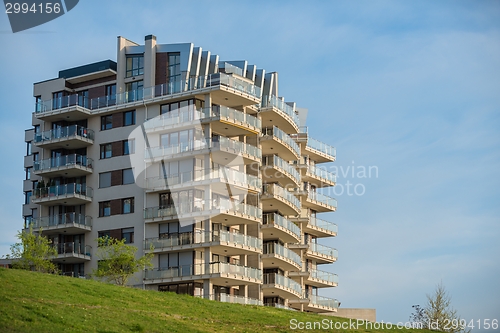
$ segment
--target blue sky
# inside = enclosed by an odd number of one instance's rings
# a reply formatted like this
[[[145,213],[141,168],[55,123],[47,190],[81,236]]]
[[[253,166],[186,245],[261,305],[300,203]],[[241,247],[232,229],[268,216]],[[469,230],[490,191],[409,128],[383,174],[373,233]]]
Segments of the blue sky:
[[[316,138],[337,147],[336,165],[340,177],[336,191],[339,209],[322,217],[339,224],[339,237],[321,242],[339,249],[339,262],[322,268],[340,275],[339,287],[322,291],[322,295],[338,298],[344,307],[377,308],[377,320],[396,322],[407,320],[414,304],[425,304],[425,293],[431,293],[441,281],[452,295],[454,306],[465,319],[500,319],[500,189],[500,1],[494,1],[287,1],[207,1],[183,3],[151,1],[95,1],[85,0],[63,17],[28,31],[12,35],[6,14],[0,14],[1,70],[0,94],[2,119],[0,123],[1,182],[0,201],[0,254],[6,254],[22,224],[21,218],[24,142],[24,130],[30,127],[34,101],[31,84],[57,76],[59,70],[116,57],[116,35],[143,43],[145,35],[156,34],[159,43],[191,42],[220,55],[223,60],[245,60],[267,70],[279,72],[279,93],[287,99],[309,109],[307,124]],[[343,169],[376,166],[378,174],[368,178],[340,174]],[[348,182],[365,191],[363,195],[349,195],[340,191]]]

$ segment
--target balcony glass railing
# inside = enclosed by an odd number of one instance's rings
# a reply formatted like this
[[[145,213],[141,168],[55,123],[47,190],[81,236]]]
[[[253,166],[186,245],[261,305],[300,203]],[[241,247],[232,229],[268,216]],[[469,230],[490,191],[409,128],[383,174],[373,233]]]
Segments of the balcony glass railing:
[[[45,197],[65,196],[74,195],[80,195],[85,196],[91,198],[93,197],[93,188],[89,187],[84,184],[71,183],[68,184],[38,188],[34,190],[33,199],[39,199]]]
[[[142,89],[124,92],[119,94],[94,98],[89,101],[88,99],[77,95],[72,95],[52,100],[37,103],[36,108],[36,113],[39,114],[71,106],[76,105],[92,110],[118,105],[152,99],[158,97],[205,88],[219,86],[224,86],[246,94],[257,99],[261,98],[261,89],[248,81],[234,76],[222,73],[217,73],[206,76],[193,77],[187,80],[177,81]]]
[[[277,155],[273,155],[271,156],[264,156],[263,161],[264,165],[271,166],[273,166],[282,170],[288,173],[294,179],[296,183],[300,183],[300,178],[301,180],[300,173],[293,166],[278,156]]]
[[[166,187],[213,179],[211,180],[219,179],[223,182],[226,182],[246,187],[248,186],[258,188],[260,189],[262,185],[262,180],[255,176],[226,167],[218,167],[220,168],[211,169],[197,170],[174,174],[167,175],[166,177],[151,177],[146,179],[146,187],[149,189],[162,188]]]
[[[336,174],[327,171],[327,170],[314,166],[308,166],[307,169],[307,173],[308,173],[318,178],[331,182],[336,183]]]
[[[284,100],[280,99],[275,96],[271,95],[272,96],[263,96],[262,101],[262,108],[270,107],[274,107],[283,112],[291,118],[294,124],[298,127],[300,126],[300,123],[298,115],[295,112],[293,108],[284,102]]]
[[[302,261],[300,256],[293,251],[277,243],[265,243],[263,249],[263,254],[276,254],[286,258],[292,261],[300,267],[302,267]]]
[[[160,248],[165,248],[190,244],[198,244],[212,242],[225,242],[257,248],[262,248],[262,240],[258,238],[234,232],[224,231],[216,231],[208,232],[197,230],[193,232],[178,233],[166,235],[162,237],[146,239],[144,247],[145,250],[151,249],[151,244],[155,249]]]
[[[323,229],[336,233],[338,232],[338,227],[335,223],[316,218],[317,217],[311,216],[309,220],[309,225],[313,226],[314,227]]]
[[[334,283],[338,284],[338,275],[333,273],[328,272],[314,269],[310,268],[312,269],[308,269],[309,275],[310,273],[310,278],[318,280],[326,281],[330,283]]]
[[[265,136],[272,136],[280,140],[292,150],[296,156],[300,156],[301,153],[299,145],[287,134],[276,126],[272,127],[274,128],[264,128],[261,133]]]
[[[297,294],[302,295],[302,288],[300,284],[293,280],[285,276],[273,273],[268,273],[263,275],[263,284],[276,284],[286,288],[291,289],[297,293]]]
[[[222,294],[211,294],[207,296],[194,296],[197,297],[204,298],[210,300],[218,301],[223,302],[240,304],[247,305],[263,305],[262,301],[252,298],[236,295],[231,295],[220,293]]]
[[[262,270],[256,268],[220,262],[214,262],[216,263],[187,265],[174,267],[154,269],[145,271],[145,279],[159,279],[174,278],[178,277],[199,275],[214,274],[228,274],[226,273],[237,275],[244,278],[252,278],[258,280],[262,280]]]
[[[265,213],[263,216],[263,224],[273,224],[278,225],[288,230],[292,233],[297,237],[300,238],[301,236],[301,231],[299,227],[294,223],[288,220],[282,216],[275,213]]]
[[[257,147],[243,142],[230,139],[226,137],[217,136],[212,138],[212,147],[217,148],[234,151],[236,153],[240,153],[245,154],[258,159],[262,159],[262,153],[261,149]]]
[[[89,168],[93,168],[93,159],[81,155],[73,154],[71,155],[66,155],[34,162],[34,171],[41,171],[48,170],[52,168],[68,167],[73,166],[81,166]]]
[[[311,304],[324,307],[333,308],[338,308],[339,304],[338,300],[320,296],[314,295],[307,295],[308,300],[309,299]]]
[[[192,109],[180,110],[182,111],[173,112],[169,112],[157,117],[148,120],[144,122],[144,126],[146,130],[150,130],[155,128],[159,128],[167,126],[172,126],[190,122],[204,118],[204,114],[200,110]]]
[[[223,63],[219,63],[219,68],[224,69],[224,72],[227,74],[233,73],[239,75],[239,76],[243,76],[243,69],[242,69],[231,64],[227,62],[221,62]]]
[[[219,213],[230,212],[238,213],[249,216],[253,218],[262,218],[262,210],[258,207],[239,202],[234,201],[227,199],[220,199],[216,202],[206,203],[201,199],[189,200],[179,199],[179,201],[172,205],[161,206],[146,208],[144,211],[144,218],[147,219],[169,217],[179,216],[179,215],[212,210],[217,210]]]
[[[213,106],[215,107],[204,109],[203,112],[205,117],[221,117],[235,121],[240,123],[247,124],[252,127],[260,129],[261,127],[261,120],[253,116],[231,108],[224,106]]]
[[[336,154],[336,150],[335,147],[333,147],[315,139],[308,137],[307,143],[306,146],[313,149],[325,154],[331,157],[331,158],[335,158]]]
[[[62,243],[54,244],[57,250],[58,255],[59,254],[69,254],[80,255],[91,256],[91,246],[76,242],[69,242],[65,243]]]
[[[321,255],[330,257],[336,259],[338,258],[338,251],[334,248],[333,248],[316,243],[312,242],[313,243],[309,243],[309,250],[314,253],[317,253]]]
[[[328,206],[337,208],[337,200],[334,198],[329,197],[323,194],[311,190],[309,191],[308,192],[308,199],[312,201],[316,201]]]
[[[34,139],[34,143],[41,143],[45,141],[48,141],[62,139],[68,139],[74,137],[78,137],[86,139],[94,140],[94,131],[90,129],[81,126],[75,125],[70,125],[72,126],[61,127],[54,129],[35,134]]]
[[[278,185],[273,183],[274,184],[264,184],[263,187],[263,194],[267,194],[279,197],[291,203],[291,205],[295,207],[297,209],[295,210],[300,210],[301,206],[300,200],[296,198],[293,194],[282,187]]]
[[[80,214],[74,213],[67,213],[58,215],[42,217],[40,218],[36,218],[31,221],[31,226],[34,228],[46,228],[56,226],[61,226],[69,224],[74,224],[79,225],[83,227],[92,227],[92,217]]]
[[[146,148],[145,153],[145,158],[147,159],[163,157],[167,157],[173,155],[191,151],[196,151],[209,148],[209,147],[221,149],[225,149],[227,151],[232,151],[237,154],[246,154],[258,159],[262,158],[262,153],[260,149],[256,147],[246,143],[230,139],[226,137],[215,136],[210,142],[203,139],[196,140],[192,140],[173,145]]]

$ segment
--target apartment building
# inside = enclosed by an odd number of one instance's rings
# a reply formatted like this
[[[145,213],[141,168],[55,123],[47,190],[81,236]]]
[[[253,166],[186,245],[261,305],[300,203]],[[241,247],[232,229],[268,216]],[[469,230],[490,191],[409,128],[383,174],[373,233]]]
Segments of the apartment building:
[[[109,60],[60,71],[58,77],[34,84],[35,110],[32,116],[32,126],[25,134],[26,145],[23,217],[26,229],[30,225],[51,239],[58,252],[54,260],[63,274],[78,277],[87,276],[98,264],[96,239],[102,235],[123,239],[139,248],[139,255],[152,251],[154,268],[136,275],[132,283],[143,288],[187,294],[221,301],[272,306],[311,312],[336,312],[338,300],[320,296],[319,289],[338,286],[337,275],[320,268],[337,260],[337,250],[320,243],[319,238],[337,236],[337,224],[320,219],[320,213],[335,211],[337,204],[335,199],[321,193],[318,189],[335,185],[336,177],[320,165],[335,160],[335,148],[314,139],[299,118],[305,110],[278,96],[278,75],[242,61],[221,61],[219,56],[192,44],[157,44],[155,35],[148,35],[142,45],[119,36],[117,43],[117,62]]]

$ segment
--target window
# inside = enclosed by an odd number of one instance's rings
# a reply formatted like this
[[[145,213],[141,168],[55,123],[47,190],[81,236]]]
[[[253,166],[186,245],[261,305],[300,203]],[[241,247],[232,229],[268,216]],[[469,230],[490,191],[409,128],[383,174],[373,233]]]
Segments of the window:
[[[99,202],[99,217],[111,216],[111,201],[105,201],[103,202]]]
[[[38,162],[39,160],[39,153],[33,153],[32,156],[33,156],[33,160],[34,162]]]
[[[63,107],[63,93],[62,91],[60,92],[53,93],[53,97],[52,106],[53,109],[58,109]]]
[[[129,198],[125,199],[122,199],[122,214],[125,214],[134,213],[134,198]]]
[[[88,108],[88,96],[89,98],[88,90],[83,90],[85,91],[81,91],[77,92],[77,96],[78,100],[77,104],[86,108]]]
[[[107,102],[108,102],[107,105],[115,105],[116,103],[116,84],[112,84],[114,85],[108,85],[105,87]]]
[[[36,190],[38,186],[39,181],[38,183],[38,181],[33,181],[33,187],[32,185],[33,190]]]
[[[167,82],[173,82],[180,81],[181,74],[180,71],[180,53],[176,52],[178,53],[169,53],[168,58],[168,73],[169,81]]]
[[[134,180],[133,169],[131,168],[127,169],[124,169],[122,173],[122,183],[123,185],[130,184],[134,183]]]
[[[25,192],[25,204],[30,204],[31,200],[30,200],[32,195],[32,191],[29,191]]]
[[[35,112],[37,112],[37,113],[42,111],[42,103],[41,96],[37,96],[35,97],[36,101],[35,108]]]
[[[124,140],[123,143],[123,155],[127,155],[134,154],[135,152],[135,140],[133,139],[131,140]]]
[[[134,229],[133,227],[131,228],[126,228],[122,229],[122,239],[125,239],[125,243],[134,243]]]
[[[26,174],[26,178],[24,179],[29,180],[31,179],[31,175],[32,167],[27,167],[25,170]]]
[[[112,115],[101,116],[101,130],[107,130],[112,129]]]
[[[100,145],[100,158],[103,159],[111,158],[112,156],[112,144],[110,143],[106,143],[108,144],[104,144]]]
[[[144,56],[142,55],[130,55],[126,57],[126,75],[127,79],[129,77],[136,76],[144,74]]]
[[[106,188],[111,186],[111,172],[106,172],[104,173],[100,173],[99,176],[99,188]]]
[[[133,111],[128,111],[124,112],[123,117],[124,118],[123,121],[124,121],[123,126],[127,126],[134,125],[136,122],[136,114],[135,110],[131,110]]]
[[[34,125],[34,134],[40,134],[40,125]]]
[[[105,231],[99,231],[98,234],[98,238],[105,237],[111,237],[111,234],[109,230]]]
[[[25,228],[29,228],[30,224],[31,225],[33,218],[32,216],[26,216],[24,217],[25,223]]]
[[[30,141],[31,142],[27,142],[27,156],[32,155],[32,142]]]
[[[143,82],[142,80],[140,81],[136,81],[128,83],[127,83],[126,87],[127,97],[127,101],[130,102],[140,100],[142,100],[143,94]]]

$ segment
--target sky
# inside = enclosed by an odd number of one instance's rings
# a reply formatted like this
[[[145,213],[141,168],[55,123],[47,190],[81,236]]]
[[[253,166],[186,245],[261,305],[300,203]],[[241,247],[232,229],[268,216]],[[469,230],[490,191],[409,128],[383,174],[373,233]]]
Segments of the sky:
[[[246,60],[262,69],[279,72],[279,95],[309,110],[306,124],[312,137],[337,147],[337,160],[326,167],[338,175],[337,188],[326,192],[338,199],[338,210],[320,217],[338,224],[339,236],[319,242],[339,249],[339,261],[320,269],[339,274],[339,287],[321,290],[320,295],[339,299],[344,308],[376,308],[378,321],[407,322],[414,304],[425,305],[427,295],[441,282],[451,295],[454,308],[467,320],[500,319],[500,24],[500,1],[208,1],[106,1],[82,0],[73,10],[51,22],[24,32],[12,34],[6,14],[0,12],[0,102],[0,155],[2,159],[0,166],[0,255],[7,254],[16,234],[22,227],[24,130],[31,127],[31,114],[34,110],[33,83],[56,77],[60,70],[107,59],[116,60],[116,37],[120,35],[143,44],[145,35],[154,34],[160,44],[190,42],[219,55],[222,60]]]

